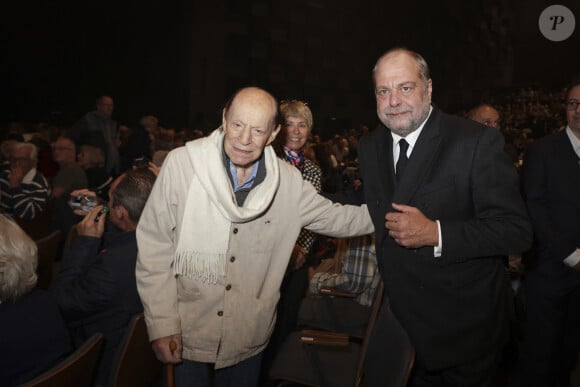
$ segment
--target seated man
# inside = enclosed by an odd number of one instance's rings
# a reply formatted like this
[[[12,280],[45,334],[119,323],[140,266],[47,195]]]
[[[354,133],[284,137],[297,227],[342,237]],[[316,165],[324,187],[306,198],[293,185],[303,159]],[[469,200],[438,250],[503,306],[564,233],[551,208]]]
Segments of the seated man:
[[[300,308],[298,322],[299,326],[308,326],[337,331],[348,332],[359,335],[363,333],[367,324],[376,290],[380,282],[380,275],[378,269],[374,241],[374,234],[362,236],[339,241],[334,258],[325,259],[318,267],[309,267],[308,271],[309,283],[309,295],[303,299]],[[355,298],[337,297],[322,297],[318,295],[322,287],[328,287],[355,294]]]
[[[309,267],[309,292],[315,294],[319,293],[321,287],[326,286],[357,294],[354,301],[364,306],[371,306],[376,289],[380,280],[380,276],[378,272],[374,240],[374,234],[369,234],[364,236],[349,238],[346,243],[345,248],[339,252],[340,265],[340,270],[336,273],[328,267],[336,264],[330,260],[326,260],[316,267]],[[338,248],[340,251],[340,242]]]
[[[59,171],[52,182],[52,191],[51,196],[54,198],[61,198],[63,194],[68,201],[68,194],[74,190],[88,187],[87,178],[83,169],[76,163],[76,146],[74,141],[70,138],[62,136],[55,141],[53,148],[53,157],[60,167]]]
[[[20,218],[24,220],[30,220],[35,218],[43,211],[50,193],[49,185],[45,177],[36,169],[37,159],[37,149],[35,145],[28,143],[17,143],[11,148],[10,165],[9,169],[0,171],[0,201],[2,211],[13,218]]]
[[[70,327],[73,338],[79,342],[84,341],[96,332],[102,332],[105,336],[105,349],[98,367],[96,385],[107,385],[115,352],[126,331],[127,325],[133,315],[142,312],[142,305],[137,292],[135,274],[137,251],[135,230],[144,206],[155,180],[155,175],[146,168],[129,171],[115,179],[109,192],[108,215],[111,227],[105,232],[105,215],[100,213],[104,206],[99,205],[91,209],[77,226],[78,235],[74,242],[70,251],[64,255],[60,270],[50,290],[55,294],[60,307]]]

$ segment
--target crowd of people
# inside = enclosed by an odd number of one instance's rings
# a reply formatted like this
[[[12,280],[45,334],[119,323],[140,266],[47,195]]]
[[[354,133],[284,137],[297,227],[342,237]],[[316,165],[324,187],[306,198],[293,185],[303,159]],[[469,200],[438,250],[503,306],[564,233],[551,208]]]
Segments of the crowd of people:
[[[580,80],[573,81],[565,91],[551,92],[529,89],[494,98],[455,115],[446,114],[431,102],[436,95],[425,59],[416,52],[398,48],[381,55],[372,71],[379,126],[371,131],[364,124],[322,140],[314,131],[314,117],[306,102],[294,100],[279,101],[267,91],[253,86],[239,89],[224,106],[221,123],[212,131],[164,129],[155,115],[144,115],[130,128],[113,121],[114,103],[112,96],[99,96],[94,109],[69,128],[12,124],[3,139],[0,178],[0,320],[11,322],[10,337],[0,336],[6,368],[0,370],[2,385],[15,386],[48,369],[97,331],[105,334],[105,345],[95,377],[95,386],[109,386],[112,360],[132,316],[144,312],[153,351],[161,362],[175,365],[176,386],[267,386],[267,372],[283,340],[300,324],[303,302],[314,302],[321,286],[331,286],[357,294],[342,311],[368,309],[381,279],[386,295],[367,355],[364,380],[367,386],[382,386],[382,354],[388,347],[380,317],[391,311],[408,334],[417,354],[408,386],[491,386],[510,336],[524,337],[520,356],[508,359],[521,370],[522,386],[566,386],[580,346],[580,329],[574,328],[580,316],[580,163]],[[48,290],[35,289],[37,257],[35,243],[25,232],[27,223],[47,214],[46,233],[61,230],[58,272]],[[523,278],[526,303],[513,332],[513,291],[506,274],[515,269]],[[40,309],[50,318],[51,339],[27,340]],[[40,358],[32,368],[10,355],[22,351],[20,339]],[[75,206],[75,199],[92,197],[96,201],[92,207]]]

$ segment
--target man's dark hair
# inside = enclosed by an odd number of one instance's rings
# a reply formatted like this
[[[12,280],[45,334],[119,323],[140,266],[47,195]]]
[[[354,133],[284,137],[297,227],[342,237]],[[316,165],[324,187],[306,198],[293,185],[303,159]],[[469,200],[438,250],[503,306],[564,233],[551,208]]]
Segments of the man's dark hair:
[[[569,98],[570,92],[572,89],[573,88],[577,86],[580,86],[580,75],[577,75],[569,82],[566,88],[566,100],[570,99]]]
[[[156,175],[148,169],[144,168],[130,169],[124,174],[121,181],[112,192],[113,206],[123,206],[127,211],[131,220],[137,223],[140,217],[155,181]]]

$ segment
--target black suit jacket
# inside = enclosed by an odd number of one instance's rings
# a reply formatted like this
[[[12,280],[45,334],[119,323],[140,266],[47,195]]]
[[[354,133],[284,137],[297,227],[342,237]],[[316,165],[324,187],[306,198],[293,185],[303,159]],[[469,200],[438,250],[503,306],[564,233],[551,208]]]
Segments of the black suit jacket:
[[[59,305],[68,324],[74,339],[78,342],[83,342],[97,332],[103,333],[105,337],[103,353],[97,370],[96,383],[104,385],[108,382],[110,372],[114,357],[133,315],[141,313],[143,309],[137,290],[135,271],[137,248],[135,231],[123,232],[114,230],[104,233],[103,248],[100,252],[101,239],[87,236],[77,237],[69,253],[64,255],[59,272],[50,289],[56,296]]]
[[[392,137],[388,128],[381,126],[359,141],[359,159],[365,199],[376,229],[377,256],[392,310],[409,334],[417,352],[418,360],[429,369],[440,369],[469,362],[487,354],[500,346],[505,338],[507,319],[507,283],[501,256],[526,250],[532,242],[531,229],[519,190],[516,171],[503,149],[503,138],[497,130],[446,114],[434,108],[415,145],[402,180],[398,184],[395,179],[392,151]],[[392,210],[392,202],[417,207],[429,218],[440,221],[442,236],[442,257],[435,258],[433,246],[411,249],[398,246],[385,230],[385,214]],[[369,361],[380,361],[380,354],[370,351]]]
[[[563,260],[575,251],[580,245],[580,162],[565,131],[563,131],[536,141],[528,147],[522,169],[522,188],[535,233],[535,260],[530,263],[528,277],[554,290],[565,293],[580,285],[580,273],[564,264]]]

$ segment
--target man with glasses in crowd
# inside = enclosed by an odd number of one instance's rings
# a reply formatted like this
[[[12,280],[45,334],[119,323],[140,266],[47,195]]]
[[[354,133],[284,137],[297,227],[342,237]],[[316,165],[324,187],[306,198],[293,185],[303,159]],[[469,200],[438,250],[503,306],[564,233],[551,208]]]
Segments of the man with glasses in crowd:
[[[564,130],[537,140],[528,147],[521,173],[523,191],[535,234],[534,259],[528,263],[525,285],[527,301],[527,334],[523,352],[522,386],[568,386],[570,374],[576,363],[576,357],[580,347],[580,119],[580,76],[572,82],[567,90],[566,107],[567,126]]]

